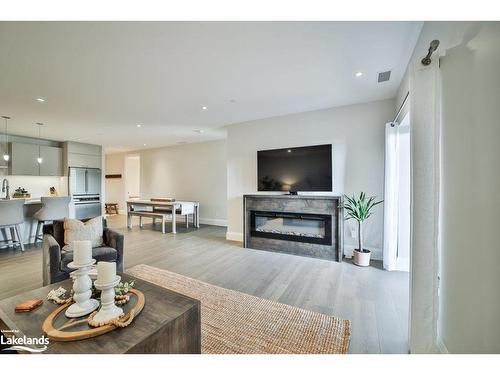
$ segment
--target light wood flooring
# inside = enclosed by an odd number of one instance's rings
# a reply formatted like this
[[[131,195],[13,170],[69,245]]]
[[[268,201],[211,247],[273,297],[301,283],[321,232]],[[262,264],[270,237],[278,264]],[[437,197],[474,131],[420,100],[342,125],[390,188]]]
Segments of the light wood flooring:
[[[141,263],[165,269],[223,287],[315,311],[351,320],[352,331],[350,353],[407,353],[409,282],[408,274],[403,272],[389,272],[382,270],[379,262],[368,268],[360,268],[347,261],[341,263],[283,254],[242,248],[240,243],[225,240],[226,228],[204,225],[197,229],[187,229],[179,222],[177,234],[162,235],[160,224],[155,229],[148,223],[140,230],[136,224],[132,230],[127,230],[124,215],[108,217],[109,226],[125,234],[125,269]],[[0,299],[42,286],[41,266],[42,258],[40,247],[30,247],[23,253],[18,249],[0,249]]]

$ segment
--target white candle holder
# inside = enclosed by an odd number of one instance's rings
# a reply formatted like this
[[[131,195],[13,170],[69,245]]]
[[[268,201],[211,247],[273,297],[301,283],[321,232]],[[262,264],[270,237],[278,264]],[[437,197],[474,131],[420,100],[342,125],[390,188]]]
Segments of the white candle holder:
[[[77,269],[70,274],[74,278],[73,283],[73,299],[75,303],[69,306],[65,313],[66,317],[73,318],[81,317],[89,314],[99,307],[99,302],[95,299],[90,299],[92,292],[91,293],[92,282],[88,274],[91,267],[95,262],[94,258],[89,264],[76,264],[72,262],[68,264],[68,268]]]
[[[114,287],[120,282],[121,278],[120,276],[116,276],[115,280],[109,283],[99,283],[97,279],[94,284],[97,289],[101,290],[101,307],[94,317],[93,316],[93,321],[100,323],[104,323],[117,318],[123,315],[123,310],[115,305],[115,291]]]

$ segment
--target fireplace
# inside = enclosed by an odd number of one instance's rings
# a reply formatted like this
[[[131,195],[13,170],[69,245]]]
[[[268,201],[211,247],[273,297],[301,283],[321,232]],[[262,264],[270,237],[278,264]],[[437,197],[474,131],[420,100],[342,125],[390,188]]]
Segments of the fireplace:
[[[332,245],[331,221],[332,219],[331,215],[303,213],[277,212],[275,211],[262,211],[250,210],[250,235],[256,237],[268,238],[282,240],[325,245]]]
[[[343,251],[343,242],[342,238],[343,228],[342,197],[337,196],[301,195],[259,195],[244,195],[243,204],[244,247],[248,248],[330,260],[342,261]]]

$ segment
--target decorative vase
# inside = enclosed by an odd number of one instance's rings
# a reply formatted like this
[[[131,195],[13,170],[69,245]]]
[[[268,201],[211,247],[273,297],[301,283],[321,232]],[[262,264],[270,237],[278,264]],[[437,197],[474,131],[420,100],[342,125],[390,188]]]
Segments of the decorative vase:
[[[370,261],[371,251],[365,249],[364,251],[358,251],[356,248],[353,252],[353,260],[354,264],[359,266],[366,267],[370,265]]]

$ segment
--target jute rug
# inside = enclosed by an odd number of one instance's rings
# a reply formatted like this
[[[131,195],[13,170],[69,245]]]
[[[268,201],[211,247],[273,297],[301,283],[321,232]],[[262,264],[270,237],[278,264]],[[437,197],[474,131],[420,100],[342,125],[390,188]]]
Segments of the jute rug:
[[[126,271],[131,275],[201,301],[202,352],[210,354],[230,354],[235,353],[250,354],[335,353],[347,353],[350,339],[350,321],[306,310],[216,286],[174,273],[145,265],[138,265]]]

